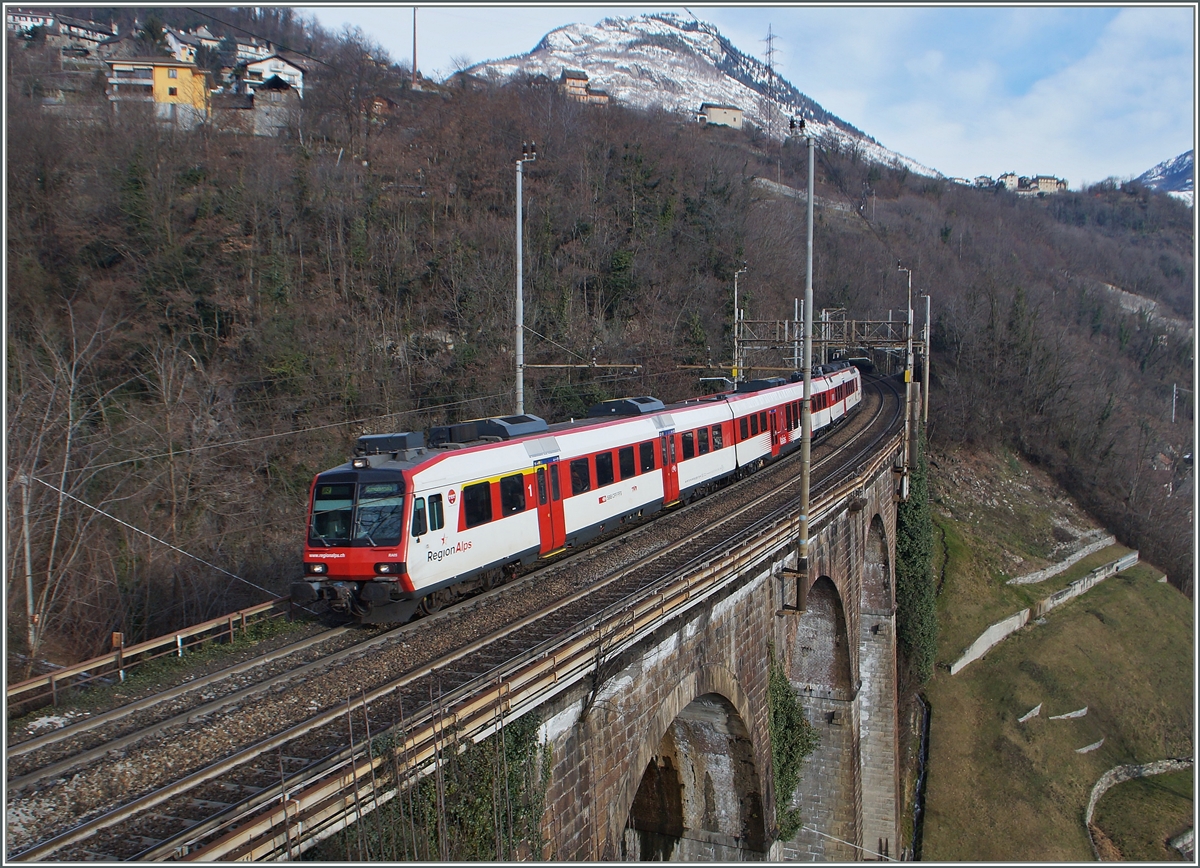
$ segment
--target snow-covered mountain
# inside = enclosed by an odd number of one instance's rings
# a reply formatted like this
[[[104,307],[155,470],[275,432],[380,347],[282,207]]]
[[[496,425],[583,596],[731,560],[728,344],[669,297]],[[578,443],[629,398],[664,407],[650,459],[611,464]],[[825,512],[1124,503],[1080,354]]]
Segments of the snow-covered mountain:
[[[1190,205],[1194,205],[1194,151],[1190,150],[1170,160],[1164,161],[1136,178],[1136,181],[1154,190],[1167,193],[1185,201]]]
[[[507,78],[517,74],[544,75],[557,81],[564,68],[585,71],[591,87],[606,91],[615,102],[638,108],[658,107],[694,116],[703,102],[737,106],[748,120],[777,139],[789,134],[789,117],[803,118],[814,135],[839,142],[842,147],[858,147],[864,158],[881,164],[902,166],[917,174],[937,177],[940,173],[885,147],[860,130],[833,115],[758,60],[739,51],[711,24],[665,12],[628,18],[608,18],[595,25],[571,24],[549,32],[530,53],[477,64],[465,71],[473,75]]]

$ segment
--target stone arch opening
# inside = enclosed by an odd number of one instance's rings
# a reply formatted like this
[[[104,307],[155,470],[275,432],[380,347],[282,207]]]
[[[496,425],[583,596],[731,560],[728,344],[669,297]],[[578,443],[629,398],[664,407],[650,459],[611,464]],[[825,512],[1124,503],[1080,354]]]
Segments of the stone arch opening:
[[[806,611],[798,620],[789,665],[789,680],[808,693],[838,699],[852,699],[852,685],[850,645],[848,639],[846,618],[840,596],[830,576],[820,576],[808,590]]]
[[[863,587],[863,610],[873,614],[890,615],[893,604],[893,593],[888,542],[882,518],[877,513],[872,520],[867,534],[864,558]]]
[[[750,734],[734,706],[722,695],[709,693],[692,700],[670,724],[645,769],[632,803],[622,839],[622,857],[628,861],[748,861],[765,859],[768,845],[762,795]]]

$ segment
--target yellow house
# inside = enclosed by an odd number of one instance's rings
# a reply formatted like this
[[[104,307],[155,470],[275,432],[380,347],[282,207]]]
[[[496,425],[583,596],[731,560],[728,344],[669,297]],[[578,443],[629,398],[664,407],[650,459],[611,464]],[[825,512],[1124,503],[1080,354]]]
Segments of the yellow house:
[[[107,94],[115,112],[123,105],[139,103],[153,105],[157,117],[187,128],[194,127],[208,118],[210,109],[210,72],[193,64],[166,57],[136,57],[108,60],[109,72]]]

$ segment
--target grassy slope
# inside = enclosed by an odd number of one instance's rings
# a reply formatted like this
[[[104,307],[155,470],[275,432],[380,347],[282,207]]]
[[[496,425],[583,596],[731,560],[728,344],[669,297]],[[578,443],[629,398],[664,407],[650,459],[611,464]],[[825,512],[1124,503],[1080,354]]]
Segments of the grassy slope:
[[[1194,776],[1191,772],[1181,772],[1128,781],[1111,789],[1102,797],[1097,806],[1094,821],[1108,836],[1126,861],[1156,861],[1181,860],[1180,854],[1169,847],[1169,841],[1193,826]]]
[[[1192,754],[1193,617],[1191,603],[1170,586],[1156,582],[1161,573],[1142,564],[1049,613],[1045,624],[1027,627],[952,678],[941,666],[927,690],[933,710],[923,858],[932,860],[1092,860],[1082,816],[1092,784],[1105,770],[1122,763]],[[1019,589],[1003,585],[1004,578],[1039,568],[1045,561],[1051,516],[1072,515],[1072,526],[1081,527],[1080,518],[1039,474],[1008,458],[979,460],[961,454],[940,459],[958,470],[952,486],[934,469],[935,508],[946,545],[937,566],[944,576],[938,611],[943,632],[938,663],[949,663],[984,626],[1020,609],[1123,550],[1098,553],[1052,581]],[[1081,719],[1052,721],[1047,717],[1086,706],[1090,712]],[[1042,714],[1021,725],[1016,719],[1042,702]],[[1101,749],[1082,755],[1074,751],[1104,737]],[[991,479],[987,485],[973,486],[967,479]]]

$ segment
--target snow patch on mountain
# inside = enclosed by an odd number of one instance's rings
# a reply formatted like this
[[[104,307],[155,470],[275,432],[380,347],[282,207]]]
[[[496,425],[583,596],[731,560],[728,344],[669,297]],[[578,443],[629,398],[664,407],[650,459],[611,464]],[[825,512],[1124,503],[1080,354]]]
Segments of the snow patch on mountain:
[[[1194,205],[1194,150],[1190,150],[1170,160],[1162,162],[1136,178],[1136,181],[1151,189],[1169,194],[1186,202],[1190,205]]]
[[[833,115],[758,60],[739,51],[712,24],[666,12],[627,18],[607,18],[595,25],[573,24],[552,30],[527,54],[477,64],[466,70],[468,74],[505,79],[518,75],[543,75],[557,81],[564,68],[583,70],[589,77],[589,86],[606,91],[617,103],[641,109],[659,108],[694,118],[703,102],[740,107],[746,119],[776,140],[789,135],[789,118],[804,118],[808,131],[827,147],[858,151],[864,160],[906,169],[920,175],[941,177],[941,173],[886,148],[865,133]]]

